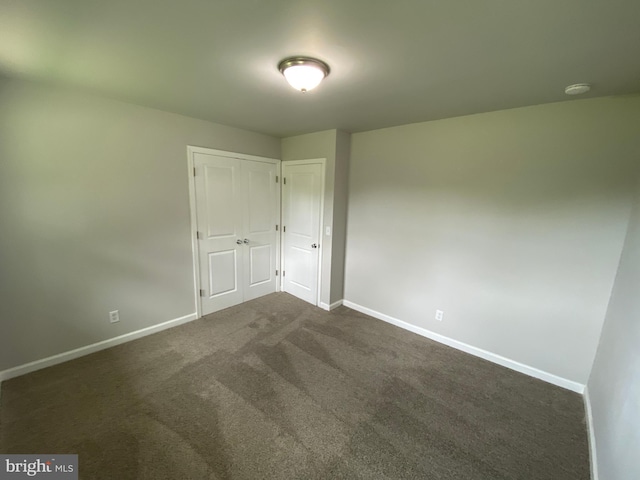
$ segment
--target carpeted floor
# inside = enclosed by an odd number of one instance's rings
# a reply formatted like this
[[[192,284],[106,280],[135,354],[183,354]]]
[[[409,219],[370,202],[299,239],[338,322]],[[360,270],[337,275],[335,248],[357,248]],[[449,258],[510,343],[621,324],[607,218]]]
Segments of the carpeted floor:
[[[328,313],[280,292],[219,312],[194,322],[3,383],[0,410],[0,453],[78,453],[82,479],[465,479],[583,480],[589,478],[588,447],[581,396],[463,353],[343,307]]]

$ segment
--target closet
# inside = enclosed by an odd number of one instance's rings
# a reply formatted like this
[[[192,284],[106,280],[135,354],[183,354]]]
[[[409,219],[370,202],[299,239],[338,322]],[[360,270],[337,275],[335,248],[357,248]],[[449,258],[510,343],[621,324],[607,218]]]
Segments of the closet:
[[[279,252],[279,227],[280,209],[279,160],[228,153],[189,146],[190,166],[193,170],[192,193],[191,197],[192,223],[195,227],[194,249],[197,253],[195,265],[199,299],[199,314],[204,315],[277,291]]]

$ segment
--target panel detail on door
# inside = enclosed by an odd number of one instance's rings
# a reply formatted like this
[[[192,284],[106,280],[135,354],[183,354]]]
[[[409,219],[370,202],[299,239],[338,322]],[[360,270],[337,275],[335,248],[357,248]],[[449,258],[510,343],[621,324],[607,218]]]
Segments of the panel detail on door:
[[[271,262],[272,254],[272,249],[271,245],[263,245],[250,248],[250,261],[251,265],[250,274],[250,284],[253,286],[270,281],[272,278],[274,267]]]
[[[206,165],[204,166],[207,221],[207,235],[209,238],[214,237],[229,236],[236,235],[237,219],[233,217],[236,213],[235,202],[238,202],[236,189],[237,181],[235,177],[234,167],[219,167]]]
[[[228,250],[209,253],[209,295],[210,297],[236,291],[238,287],[236,274],[237,270],[237,256],[235,250]]]
[[[249,178],[248,207],[249,216],[247,224],[247,234],[269,233],[274,227],[273,221],[272,202],[273,179],[270,171],[250,169],[248,173]]]
[[[302,288],[310,292],[312,287],[313,279],[312,280],[314,255],[310,251],[293,246],[289,249],[288,268],[287,272],[288,276],[288,281],[293,283]]]
[[[290,202],[290,215],[288,221],[289,232],[310,238],[313,234],[313,228],[312,223],[314,220],[313,209],[315,205],[309,198],[310,193],[315,191],[314,185],[315,181],[314,175],[310,173],[294,173],[289,175],[289,187],[291,190],[290,194],[291,198],[301,200]]]

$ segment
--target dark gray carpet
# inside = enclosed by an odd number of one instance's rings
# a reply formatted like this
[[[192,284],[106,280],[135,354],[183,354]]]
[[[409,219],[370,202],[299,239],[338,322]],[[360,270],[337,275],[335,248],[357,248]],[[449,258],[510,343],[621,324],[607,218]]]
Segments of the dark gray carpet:
[[[330,479],[334,478],[389,479],[563,479],[589,479],[588,449],[581,396],[460,352],[343,307],[327,313],[286,294],[273,294],[164,332],[2,383],[0,453],[78,453],[82,479]]]

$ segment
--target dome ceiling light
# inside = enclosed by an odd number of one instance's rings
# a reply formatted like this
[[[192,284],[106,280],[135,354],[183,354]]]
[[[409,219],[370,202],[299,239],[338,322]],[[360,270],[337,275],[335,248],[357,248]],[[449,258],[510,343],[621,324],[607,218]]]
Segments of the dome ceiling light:
[[[290,57],[281,61],[278,66],[279,71],[283,74],[285,78],[292,87],[304,93],[311,90],[319,85],[322,80],[330,74],[330,68],[326,63],[316,59],[308,57]]]
[[[578,83],[580,84],[575,84],[567,86],[565,89],[565,93],[568,95],[578,95],[583,94],[587,92],[591,89],[591,85],[586,83]]]

